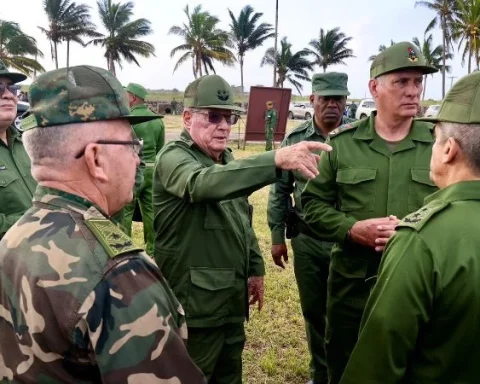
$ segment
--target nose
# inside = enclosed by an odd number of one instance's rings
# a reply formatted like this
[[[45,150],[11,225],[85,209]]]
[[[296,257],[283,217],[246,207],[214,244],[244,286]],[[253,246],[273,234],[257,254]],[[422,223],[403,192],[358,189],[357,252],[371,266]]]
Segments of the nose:
[[[418,84],[417,83],[412,81],[413,82],[409,82],[407,87],[406,88],[406,95],[410,97],[416,97],[420,95],[422,91],[423,87],[422,83]]]

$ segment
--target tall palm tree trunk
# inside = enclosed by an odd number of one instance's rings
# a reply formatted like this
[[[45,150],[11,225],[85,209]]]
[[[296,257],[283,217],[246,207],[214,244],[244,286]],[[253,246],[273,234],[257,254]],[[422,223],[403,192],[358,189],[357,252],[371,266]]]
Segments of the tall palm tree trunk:
[[[116,71],[115,64],[112,57],[109,57],[108,60],[108,69],[115,77],[116,75]]]
[[[470,45],[468,57],[468,74],[472,73],[471,72],[471,67],[472,51],[472,46]]]
[[[426,99],[425,98],[427,83],[427,75],[424,75],[424,80],[423,91],[422,100]]]
[[[244,59],[243,61],[243,56],[240,55],[239,57],[239,61],[241,74],[241,87],[242,95],[244,92],[244,80],[243,69]]]
[[[67,41],[67,58],[66,63],[68,69],[69,67],[69,60],[70,46],[70,42],[68,38]]]
[[[58,69],[58,55],[57,42],[54,42],[54,49],[55,61],[56,69]]]
[[[278,31],[278,0],[276,0],[276,4],[275,23],[275,28],[274,49],[274,58],[273,79],[273,86],[276,87],[277,79],[277,58],[278,54],[277,51]]]

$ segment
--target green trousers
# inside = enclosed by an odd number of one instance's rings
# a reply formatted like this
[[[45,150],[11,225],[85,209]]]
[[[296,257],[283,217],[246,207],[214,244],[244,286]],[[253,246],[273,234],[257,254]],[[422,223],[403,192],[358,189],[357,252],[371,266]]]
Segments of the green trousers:
[[[299,292],[301,306],[305,324],[308,345],[311,357],[310,364],[311,377],[315,384],[327,384],[327,369],[325,351],[325,337],[327,298],[327,282],[329,270],[329,262],[332,243],[319,241],[303,234],[292,239],[291,243],[294,255],[294,270]]]
[[[266,133],[266,145],[265,150],[268,151],[269,151],[273,149],[273,128],[271,128],[268,126],[265,127]]]
[[[359,329],[362,315],[377,273],[381,257],[369,259],[361,258],[354,252],[348,255],[332,252],[328,282],[327,299],[326,354],[329,379],[329,384],[335,384],[339,383],[358,338]]]
[[[209,384],[242,384],[242,354],[245,342],[244,323],[234,323],[212,328],[188,328],[188,336],[187,349],[191,357],[195,363],[202,371],[206,377]]]
[[[132,202],[125,206],[124,211],[123,225],[129,236],[131,236],[132,228],[132,220],[135,210],[135,206],[138,201],[142,217],[143,225],[144,239],[146,246],[146,251],[149,255],[153,255],[154,247],[154,240],[155,236],[153,226],[153,212],[152,189],[152,183],[154,168],[152,167],[147,167],[144,171],[144,175],[143,182],[137,190],[134,198]]]

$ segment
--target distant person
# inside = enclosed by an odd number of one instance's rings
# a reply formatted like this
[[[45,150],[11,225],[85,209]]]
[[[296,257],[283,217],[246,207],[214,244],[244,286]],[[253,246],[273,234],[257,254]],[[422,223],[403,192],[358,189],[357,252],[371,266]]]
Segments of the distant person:
[[[249,317],[249,305],[257,304],[260,311],[263,306],[264,278],[265,270],[264,263],[252,225],[252,215],[246,196],[278,180],[284,170],[296,170],[308,178],[316,176],[318,156],[310,152],[330,148],[322,143],[301,143],[247,158],[235,160],[227,145],[232,126],[237,122],[242,109],[233,104],[233,93],[230,85],[219,75],[209,75],[198,78],[185,89],[183,120],[184,128],[179,139],[168,143],[158,154],[154,178],[154,203],[156,236],[155,259],[186,311],[189,339],[187,351],[212,384],[242,384],[242,353],[245,342],[244,320]]]
[[[28,78],[25,74],[10,72],[0,59],[0,240],[9,229],[23,214],[27,209],[31,207],[33,195],[36,187],[36,183],[31,174],[31,164],[30,159],[25,150],[23,144],[20,134],[13,124],[16,118],[19,86],[16,84]]]
[[[356,103],[354,102],[351,103],[349,110],[348,117],[352,119],[356,119],[356,114],[358,107]]]
[[[272,150],[273,146],[274,137],[274,133],[277,126],[278,120],[278,115],[277,111],[273,107],[275,106],[271,100],[266,103],[267,109],[265,115],[265,131],[266,145],[265,150],[268,151]]]
[[[330,253],[333,243],[317,240],[307,234],[298,233],[299,222],[303,221],[303,211],[300,199],[300,195],[308,180],[300,174],[291,171],[284,173],[283,178],[271,186],[267,211],[267,216],[272,238],[271,254],[276,265],[285,268],[284,263],[288,261],[288,254],[285,238],[289,234],[294,254],[294,269],[299,291],[301,305],[306,327],[308,344],[311,356],[310,365],[312,384],[327,383],[327,370],[325,358],[325,326],[327,287]],[[303,141],[325,142],[330,132],[341,125],[352,122],[341,113],[345,109],[346,99],[349,94],[347,85],[349,77],[344,73],[331,72],[313,75],[310,101],[314,109],[314,116],[300,125],[288,134],[280,147],[285,147]],[[293,194],[295,204],[292,208],[290,195]]]
[[[477,322],[480,317],[480,220],[480,114],[480,72],[475,72],[460,79],[446,95],[437,117],[425,118],[435,124],[435,137],[430,164],[430,177],[441,190],[427,197],[424,207],[404,218],[397,227],[396,234],[388,244],[380,266],[377,281],[365,308],[359,338],[342,379],[341,384],[374,383],[434,383],[438,384],[465,383],[478,383],[480,376],[480,330]]]
[[[144,123],[132,125],[137,137],[143,140],[143,147],[141,155],[142,161],[146,164],[143,173],[143,180],[141,184],[135,191],[135,195],[133,201],[125,207],[123,223],[128,235],[131,236],[132,230],[132,221],[136,204],[139,205],[143,223],[144,240],[146,245],[146,250],[149,255],[153,255],[154,241],[152,193],[152,183],[155,160],[157,154],[163,146],[165,142],[165,128],[162,120],[163,116],[158,115],[151,111],[145,103],[147,91],[143,86],[131,82],[126,89],[128,100],[132,115],[145,116],[154,116],[158,118]]]
[[[130,115],[121,84],[108,70],[90,66],[77,66],[43,73],[31,84],[30,115],[22,119],[23,141],[32,161],[32,173],[39,184],[31,207],[7,233],[0,243],[0,376],[4,381],[18,383],[204,383],[204,377],[188,355],[185,345],[187,335],[184,312],[155,263],[124,233],[108,219],[134,198],[132,191],[141,148],[140,140],[133,139],[131,125],[152,120],[154,116]]]
[[[172,111],[173,115],[177,115],[178,111],[177,112],[178,104],[178,103],[174,97],[171,103]]]

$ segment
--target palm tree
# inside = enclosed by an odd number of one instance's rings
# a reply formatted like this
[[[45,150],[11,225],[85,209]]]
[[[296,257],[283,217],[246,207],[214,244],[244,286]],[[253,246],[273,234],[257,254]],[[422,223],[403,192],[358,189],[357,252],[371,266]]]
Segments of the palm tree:
[[[201,5],[196,6],[191,14],[188,5],[184,9],[188,22],[182,26],[172,26],[168,33],[183,37],[184,43],[174,48],[169,56],[174,57],[177,52],[184,52],[177,62],[174,68],[174,72],[186,61],[191,59],[193,72],[195,78],[203,75],[202,64],[206,74],[209,74],[209,69],[215,73],[215,69],[212,63],[216,60],[227,66],[232,66],[235,61],[235,56],[228,48],[232,47],[228,33],[217,28],[219,19],[206,11],[203,11]]]
[[[228,9],[232,23],[230,25],[231,33],[230,31],[231,38],[236,46],[238,61],[240,65],[241,85],[242,93],[244,88],[243,66],[245,53],[262,45],[268,39],[275,36],[272,25],[264,22],[257,26],[257,22],[258,22],[263,13],[254,13],[253,9],[250,5],[246,5],[241,11],[237,19],[229,9]]]
[[[261,62],[262,68],[265,64],[274,66],[276,61],[278,78],[276,86],[283,88],[285,81],[289,81],[297,90],[300,94],[303,88],[302,84],[295,79],[310,81],[308,74],[308,70],[313,70],[312,63],[307,58],[309,54],[305,49],[292,54],[291,45],[285,36],[280,42],[280,50],[275,56],[275,52],[274,48],[269,48],[266,52]]]
[[[415,3],[415,7],[419,5],[427,8],[433,11],[437,14],[429,25],[433,28],[438,24],[439,24],[442,30],[442,47],[443,51],[442,66],[442,100],[445,95],[445,74],[447,55],[450,51],[451,43],[451,26],[456,0],[431,0],[429,1],[418,1]]]
[[[378,49],[378,53],[384,52],[388,47],[384,45],[380,45]],[[368,61],[373,61],[378,56],[374,54],[375,55],[371,55],[368,59]],[[392,39],[390,45],[391,46],[393,46],[395,43]]]
[[[306,51],[314,57],[313,65],[317,65],[323,68],[324,73],[329,65],[345,64],[344,60],[350,58],[355,57],[352,50],[347,47],[348,43],[353,39],[351,37],[347,37],[343,32],[341,32],[339,26],[333,29],[324,31],[321,27],[319,37],[320,38],[311,40],[309,44],[313,49],[307,48]]]
[[[423,55],[427,64],[436,68],[441,71],[443,66],[442,62],[443,60],[443,49],[442,45],[433,46],[433,38],[432,34],[426,35],[430,29],[428,26],[424,34],[423,42],[421,43],[419,39],[416,37],[413,38],[413,42],[418,48]],[[426,91],[427,83],[427,75],[424,75],[423,93],[422,100],[424,100]],[[446,55],[446,59],[452,59],[452,54],[448,53]],[[451,69],[451,67],[447,65],[445,71],[449,73]],[[433,74],[430,75],[433,77]]]
[[[457,0],[457,6],[453,18],[451,27],[452,29],[452,38],[459,43],[459,48],[464,43],[464,49],[462,57],[462,66],[464,65],[466,56],[468,55],[468,73],[471,73],[471,60],[473,55],[475,58],[478,71],[479,69],[480,33],[480,0],[465,0],[459,1]]]
[[[27,75],[30,75],[36,71],[44,72],[45,71],[42,65],[35,59],[29,57],[27,56],[43,57],[43,53],[38,49],[36,40],[32,37],[25,34],[20,28],[18,23],[0,20],[0,60],[7,66],[15,69]]]
[[[149,35],[153,32],[147,19],[143,18],[131,21],[134,5],[132,2],[120,3],[115,3],[110,0],[97,0],[98,10],[102,23],[107,31],[107,35],[101,35],[101,37],[92,40],[88,44],[93,43],[95,46],[100,45],[105,49],[105,57],[107,61],[108,70],[116,76],[116,69],[115,64],[118,64],[120,68],[123,68],[121,64],[122,59],[130,63],[134,63],[140,67],[136,57],[137,55],[147,58],[151,56],[155,56],[155,46],[138,38]]]

